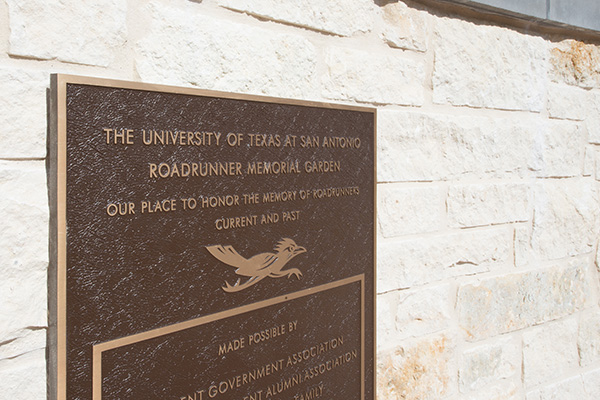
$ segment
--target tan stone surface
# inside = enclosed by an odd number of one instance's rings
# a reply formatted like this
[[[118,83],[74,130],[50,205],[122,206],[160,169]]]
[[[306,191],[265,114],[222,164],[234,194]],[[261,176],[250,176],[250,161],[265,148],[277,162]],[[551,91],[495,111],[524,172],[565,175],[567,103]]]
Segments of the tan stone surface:
[[[575,264],[563,267],[560,266],[484,279],[480,283],[463,285],[458,290],[457,309],[460,326],[464,329],[469,340],[478,340],[536,325],[569,315],[583,308],[586,299],[589,295],[589,285],[586,281],[586,266]]]
[[[269,0],[218,0],[218,4],[229,9],[240,11],[263,18],[276,21],[343,36],[350,36],[371,31],[373,28],[376,11],[373,2],[368,0],[329,0],[325,2],[318,0],[297,0],[291,1]]]
[[[379,229],[380,234],[386,238],[398,237],[402,235],[431,232],[439,230],[439,222],[443,215],[443,208],[445,200],[445,191],[443,187],[430,185],[408,186],[393,184],[378,185],[378,206],[377,210]]]
[[[517,121],[482,117],[452,116],[440,114],[430,114],[411,112],[382,110],[378,114],[378,180],[386,182],[409,181],[430,181],[472,178],[514,178],[531,176],[540,164],[540,152],[536,137],[544,133],[544,124],[538,120],[529,118]]]
[[[46,157],[46,137],[47,133],[46,108],[46,90],[50,83],[50,76],[44,72],[0,66],[0,115],[0,158]]]
[[[391,47],[403,49],[419,51],[423,52],[427,50],[427,41],[428,19],[424,12],[420,12],[408,7],[402,2],[389,3],[382,7],[383,25],[381,35],[382,39]]]
[[[578,365],[579,361],[577,346],[577,321],[572,318],[565,320],[539,326],[523,333],[523,378],[525,387],[531,387],[543,383],[551,383],[574,367]],[[559,390],[568,393],[573,389],[570,380],[561,387],[557,387],[548,391],[554,393]],[[546,399],[544,390],[542,390],[542,400]],[[562,398],[582,398],[580,397],[558,397]],[[579,391],[575,390],[573,394]]]
[[[425,78],[424,60],[417,60],[404,56],[398,52],[370,53],[349,48],[331,47],[325,50],[324,58],[326,71],[322,79],[322,95],[327,99],[385,104],[422,105],[424,101],[424,94],[423,85]]]
[[[452,325],[453,311],[452,299],[454,298],[453,287],[448,284],[444,284],[431,287],[388,292],[378,297],[378,320],[377,341],[378,351],[392,350],[404,341],[412,337],[418,337],[447,330]]]
[[[487,388],[502,381],[520,375],[521,371],[521,348],[512,337],[503,337],[491,343],[476,346],[465,351],[461,356],[459,362],[459,387],[461,392],[466,393]]]
[[[451,358],[454,351],[454,344],[445,334],[406,342],[391,354],[378,359],[377,372],[377,382],[378,398],[386,399],[425,400],[437,400],[442,399],[448,394],[455,383],[451,371]]]
[[[507,223],[512,222],[527,221],[530,217],[529,207],[530,199],[530,192],[528,184],[510,183],[492,184],[478,184],[456,185],[450,186],[448,194],[447,204],[449,224],[454,227],[465,227]]]
[[[308,40],[299,35],[273,33],[268,30],[235,23],[224,23],[196,12],[192,5],[177,7],[153,0],[145,8],[150,17],[149,33],[136,44],[136,69],[144,81],[156,82],[220,90],[270,95],[284,97],[315,98],[315,85],[316,49]]]
[[[540,259],[554,259],[592,252],[598,238],[600,215],[600,197],[597,186],[593,181],[581,180],[549,180],[539,182],[534,189],[534,206],[533,229],[531,242],[534,250]]]
[[[430,236],[424,238],[401,240],[379,241],[378,246],[378,278],[377,289],[380,293],[391,290],[416,286],[449,278],[486,272],[495,268],[499,268],[509,262],[513,262],[510,258],[510,251],[513,234],[505,229],[495,229],[493,230],[467,231],[453,234]]]
[[[546,43],[538,37],[522,35],[509,29],[485,25],[477,25],[456,19],[442,18],[436,20],[435,29],[434,50],[435,54],[433,80],[433,99],[435,103],[452,105],[515,110],[541,111],[544,104],[543,100],[546,89],[546,78],[547,64]]]
[[[97,0],[93,2],[57,0],[33,0],[29,1],[7,0],[10,26],[10,54],[15,56],[39,59],[56,59],[67,62],[103,66],[109,66],[125,44],[127,35],[126,15],[127,0]]]
[[[565,40],[558,43],[554,43],[550,48],[550,77],[555,81],[587,88],[600,87],[600,49],[597,45],[587,44],[574,40]]]
[[[47,326],[47,314],[48,220],[48,209],[45,166],[43,161],[0,161],[0,213],[2,220],[0,227],[0,274],[0,313],[2,320],[0,327],[0,343],[19,338],[25,347],[29,346],[38,347],[35,342],[27,344],[27,339],[21,338],[27,333],[22,330],[43,328]]]

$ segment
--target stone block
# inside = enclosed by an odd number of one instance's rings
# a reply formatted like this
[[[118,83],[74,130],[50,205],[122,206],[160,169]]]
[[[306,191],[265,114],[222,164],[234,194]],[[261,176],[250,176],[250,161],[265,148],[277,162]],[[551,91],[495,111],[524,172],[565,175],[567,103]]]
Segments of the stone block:
[[[0,302],[0,313],[2,320],[0,327],[0,343],[18,338],[23,335],[22,329],[26,328],[47,327],[46,307],[47,303],[48,229],[48,207],[45,163],[41,161],[0,161],[0,213],[2,220],[0,227]]]
[[[474,347],[464,352],[461,356],[459,362],[459,388],[462,393],[479,390],[492,387],[501,381],[512,378],[516,376],[520,376],[521,368],[521,347],[511,338],[502,337],[490,343]]]
[[[301,36],[277,33],[273,31],[225,21],[198,14],[195,10],[196,5],[190,3],[183,7],[176,7],[155,0],[146,6],[150,22],[148,34],[136,44],[136,68],[142,80],[186,86],[196,86],[207,89],[272,95],[281,97],[316,98],[314,72],[316,65],[316,51],[314,46]]]
[[[485,279],[478,283],[464,285],[459,288],[457,303],[457,311],[460,326],[465,330],[468,340],[478,340],[521,329],[569,315],[583,308],[589,293],[589,284],[586,280],[586,269],[584,265],[573,264],[562,267],[553,267],[535,271],[505,275]]]
[[[0,392],[3,399],[46,399],[46,366],[45,349],[40,349],[20,356],[15,358],[0,360]]]
[[[588,312],[582,315],[580,322],[578,342],[578,347],[581,360],[580,361],[582,367],[591,365],[600,361],[600,311],[596,310]]]
[[[220,6],[233,10],[242,12],[262,18],[275,21],[342,36],[350,36],[360,33],[367,33],[373,29],[376,10],[372,1],[366,0],[330,0],[326,2],[319,0],[285,1],[272,0],[217,0]]]
[[[595,369],[583,374],[584,389],[588,396],[588,399],[600,399],[600,369]]]
[[[562,83],[587,88],[596,88],[600,87],[600,47],[592,44],[586,44],[582,42],[568,39],[561,42],[552,44],[550,48],[550,78],[555,82]]]
[[[510,258],[511,252],[512,232],[506,229],[473,230],[452,234],[405,240],[379,241],[378,246],[378,279],[377,288],[380,293],[392,290],[411,287],[441,280],[451,277],[476,274],[488,271],[493,268],[512,262]]]
[[[92,2],[49,0],[33,0],[29,1],[7,0],[10,26],[10,40],[9,55],[38,59],[56,59],[67,62],[103,66],[110,65],[127,41],[127,0],[99,0]]]
[[[469,227],[513,222],[526,221],[530,218],[529,211],[529,188],[527,184],[509,183],[493,183],[491,184],[471,184],[450,186],[448,193],[447,205],[449,224],[453,227]]]
[[[544,104],[547,65],[546,44],[542,39],[521,34],[506,28],[483,25],[477,25],[457,19],[441,18],[436,20],[434,45],[433,102],[440,104],[514,110],[542,111]]]
[[[587,91],[583,89],[562,84],[563,85],[553,84],[548,87],[548,102],[547,107],[549,115],[552,118],[577,120],[579,121],[586,118],[587,105],[589,102],[589,96]]]
[[[586,130],[584,125],[575,122],[559,121],[552,121],[544,131],[540,131],[537,138],[538,146],[541,149],[538,176],[541,177],[566,177],[579,176],[581,173],[581,164],[583,157]]]
[[[543,387],[527,394],[527,400],[554,400],[577,399],[594,399],[594,397],[588,397],[583,385],[582,376],[576,376]]]
[[[49,75],[43,72],[4,67],[0,69],[0,85],[2,89],[0,93],[0,124],[3,128],[0,132],[0,158],[42,158],[46,156],[46,132],[47,128],[46,113],[46,90],[50,82]]]
[[[411,112],[380,110],[378,114],[378,182],[411,181],[431,181],[470,178],[500,178],[531,177],[539,162],[539,153],[536,149],[536,137],[541,129],[538,119],[513,120],[478,117],[459,117],[443,115],[429,115]]]
[[[348,48],[331,47],[324,50],[325,72],[322,78],[322,95],[327,99],[381,104],[422,105],[424,101],[425,65],[425,59],[416,59],[407,57],[400,52],[391,51],[386,53],[371,53]]]
[[[441,228],[445,195],[445,190],[439,186],[414,186],[408,187],[395,184],[379,184],[378,189],[378,208],[377,208],[379,231],[383,237],[387,238],[410,234],[432,232]]]
[[[539,259],[555,259],[593,252],[600,227],[600,210],[598,206],[600,199],[597,185],[592,181],[576,179],[570,180],[545,180],[538,183],[534,189],[534,213],[532,237],[532,247]]]
[[[453,315],[453,305],[452,300],[454,296],[452,287],[448,284],[418,289],[393,291],[379,295],[377,309],[378,313],[377,342],[379,352],[393,349],[399,345],[402,341],[411,337],[418,337],[443,331],[449,328]]]
[[[527,388],[555,380],[579,364],[577,345],[577,323],[575,319],[571,318],[562,321],[544,324],[523,333],[523,381]],[[560,397],[564,398],[574,398],[572,397]]]
[[[407,6],[401,2],[387,4],[381,8],[383,20],[382,30],[380,36],[390,47],[423,52],[427,50],[427,42],[428,20],[425,13],[418,11]]]
[[[452,391],[452,387],[456,384],[451,364],[455,346],[448,335],[442,334],[433,337],[421,338],[411,341],[403,342],[401,346],[392,353],[378,357],[377,368],[377,386],[378,398],[388,399],[419,400],[437,400],[442,399]]]

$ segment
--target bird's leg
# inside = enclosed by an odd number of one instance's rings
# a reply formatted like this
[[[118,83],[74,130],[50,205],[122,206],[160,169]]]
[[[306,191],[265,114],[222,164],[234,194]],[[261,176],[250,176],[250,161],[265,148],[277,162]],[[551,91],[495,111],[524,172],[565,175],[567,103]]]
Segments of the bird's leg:
[[[271,273],[269,276],[278,278],[281,277],[287,276],[288,278],[292,276],[293,275],[297,277],[299,280],[302,275],[301,271],[300,270],[296,268],[292,268],[275,273]]]
[[[237,292],[245,289],[253,285],[264,278],[264,276],[260,277],[253,276],[245,282],[241,284],[240,283],[240,279],[233,285],[231,285],[227,282],[225,282],[225,286],[222,287],[223,290],[227,292]]]

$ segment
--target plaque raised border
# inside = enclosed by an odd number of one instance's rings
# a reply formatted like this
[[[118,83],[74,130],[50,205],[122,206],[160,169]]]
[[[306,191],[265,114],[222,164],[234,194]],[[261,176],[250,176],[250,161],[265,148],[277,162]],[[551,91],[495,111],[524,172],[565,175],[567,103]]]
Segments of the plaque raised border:
[[[67,400],[68,335],[67,330],[67,185],[67,114],[69,106],[67,102],[67,85],[81,85],[107,88],[237,100],[244,101],[371,113],[373,117],[373,135],[372,140],[373,156],[373,232],[375,227],[376,205],[376,162],[375,155],[376,109],[368,107],[268,97],[153,84],[59,74],[52,75],[49,97],[49,154],[48,175],[51,210],[50,220],[51,228],[50,250],[51,254],[49,281],[49,305],[50,317],[48,371],[50,400]],[[360,274],[252,303],[240,305],[234,308],[115,339],[93,345],[92,369],[89,373],[92,383],[92,400],[102,400],[101,368],[102,352],[116,348],[232,316],[325,291],[354,282],[361,282],[360,316],[361,324],[360,340],[361,400],[375,399],[375,306],[376,252],[375,235],[373,234],[372,248],[373,260],[371,275],[372,308],[365,310],[365,274]],[[365,312],[373,320],[369,343],[365,343]],[[365,378],[372,389],[369,396],[365,397]],[[369,346],[370,359],[365,358],[365,346]],[[367,370],[371,371],[370,377],[365,376]]]

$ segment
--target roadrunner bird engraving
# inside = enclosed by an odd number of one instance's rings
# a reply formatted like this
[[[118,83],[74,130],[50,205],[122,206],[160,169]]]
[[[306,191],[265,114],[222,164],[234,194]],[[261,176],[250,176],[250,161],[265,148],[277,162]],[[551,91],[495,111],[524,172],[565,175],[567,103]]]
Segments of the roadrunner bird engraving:
[[[261,253],[247,259],[242,256],[230,245],[226,246],[217,245],[213,246],[207,246],[206,249],[216,258],[220,261],[226,264],[237,268],[235,272],[239,275],[250,278],[242,284],[240,277],[235,284],[231,285],[226,281],[222,289],[227,292],[237,292],[245,289],[257,283],[266,277],[277,278],[287,276],[288,278],[294,275],[299,279],[302,275],[299,269],[295,268],[285,270],[281,270],[291,259],[297,255],[307,251],[304,247],[298,246],[292,239],[284,238],[278,242],[274,248],[275,253]]]

